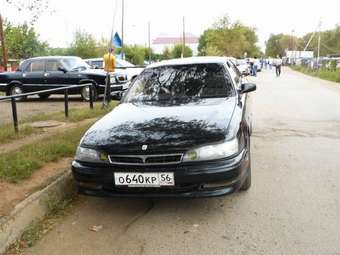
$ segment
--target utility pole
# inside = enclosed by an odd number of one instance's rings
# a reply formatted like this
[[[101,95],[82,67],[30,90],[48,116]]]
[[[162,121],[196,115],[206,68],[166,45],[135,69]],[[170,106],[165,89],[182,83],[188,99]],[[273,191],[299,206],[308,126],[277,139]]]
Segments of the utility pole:
[[[184,58],[185,48],[185,18],[183,15],[183,32],[182,47],[182,52],[181,57]]]
[[[149,57],[148,61],[149,59],[149,65],[151,62],[151,42],[150,29],[151,25],[149,20],[148,25],[148,42],[149,54],[148,59]]]
[[[1,14],[0,15],[0,38],[2,50],[3,57],[4,69],[6,72],[7,70],[7,64],[8,60],[7,51],[5,43],[5,41],[3,27],[3,20]]]
[[[125,59],[124,52],[124,0],[122,0],[122,25],[121,29],[122,35],[121,39],[122,43],[121,53],[122,55],[122,59]]]
[[[319,68],[319,63],[320,53],[321,37],[321,29],[322,21],[320,17],[320,21],[318,29],[318,44],[317,48],[318,46],[317,51],[317,68]]]

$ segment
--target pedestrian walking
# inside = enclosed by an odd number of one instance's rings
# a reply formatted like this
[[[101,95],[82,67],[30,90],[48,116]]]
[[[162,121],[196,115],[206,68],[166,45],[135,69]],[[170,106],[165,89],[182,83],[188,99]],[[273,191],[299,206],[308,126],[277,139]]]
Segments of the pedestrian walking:
[[[281,74],[282,62],[282,60],[278,55],[274,62],[276,75],[278,78]]]
[[[256,58],[253,60],[253,76],[257,77],[255,76],[257,76],[258,62]]]

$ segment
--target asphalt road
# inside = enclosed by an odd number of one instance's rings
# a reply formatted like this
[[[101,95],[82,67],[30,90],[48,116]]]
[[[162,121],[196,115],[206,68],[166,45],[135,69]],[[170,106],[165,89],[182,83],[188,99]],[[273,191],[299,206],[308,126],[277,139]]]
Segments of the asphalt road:
[[[282,77],[276,79],[274,72],[264,71],[255,79],[259,88],[252,96],[255,125],[252,143],[253,185],[249,191],[218,198],[186,200],[181,199],[161,200],[117,199],[82,197],[74,210],[52,231],[47,234],[37,245],[25,253],[34,255],[61,254],[163,254],[309,254],[340,254],[340,85],[324,81],[284,69]],[[88,229],[93,226],[103,226],[97,233]]]

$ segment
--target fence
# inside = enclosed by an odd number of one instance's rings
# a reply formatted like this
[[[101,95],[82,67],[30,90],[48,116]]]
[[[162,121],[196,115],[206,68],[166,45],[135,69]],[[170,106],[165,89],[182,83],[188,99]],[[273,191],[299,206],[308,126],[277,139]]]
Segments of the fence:
[[[92,89],[93,83],[88,83],[90,84],[75,85],[67,86],[59,88],[44,90],[34,92],[19,94],[18,95],[6,96],[0,97],[0,102],[2,102],[11,101],[12,115],[13,122],[15,131],[17,134],[19,131],[18,124],[17,103],[17,99],[20,98],[35,95],[50,94],[55,92],[64,91],[64,109],[65,117],[67,118],[69,114],[69,90],[76,89],[76,88],[89,87],[89,105],[92,110],[93,108],[93,87]]]

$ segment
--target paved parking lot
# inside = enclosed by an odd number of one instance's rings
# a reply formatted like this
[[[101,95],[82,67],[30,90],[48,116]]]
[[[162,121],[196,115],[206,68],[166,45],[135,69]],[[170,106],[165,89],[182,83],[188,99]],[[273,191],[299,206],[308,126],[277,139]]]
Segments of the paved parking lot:
[[[282,77],[276,79],[274,72],[264,71],[255,80],[259,88],[252,96],[255,125],[252,143],[253,185],[249,191],[218,198],[186,200],[180,199],[120,199],[81,197],[80,202],[76,204],[72,214],[67,216],[54,230],[49,233],[34,247],[28,250],[26,254],[42,255],[51,254],[163,254],[328,254],[333,255],[340,254],[340,131],[340,86],[284,69]],[[98,232],[88,230],[93,226],[103,226]]]

